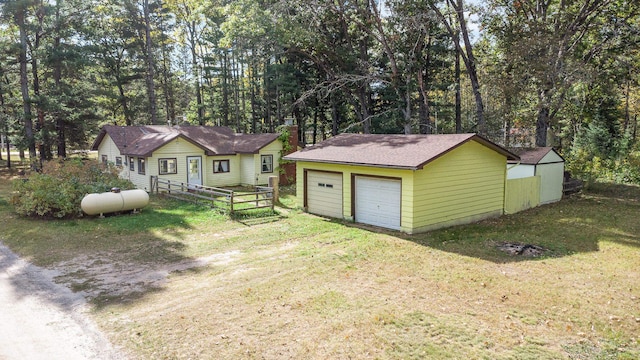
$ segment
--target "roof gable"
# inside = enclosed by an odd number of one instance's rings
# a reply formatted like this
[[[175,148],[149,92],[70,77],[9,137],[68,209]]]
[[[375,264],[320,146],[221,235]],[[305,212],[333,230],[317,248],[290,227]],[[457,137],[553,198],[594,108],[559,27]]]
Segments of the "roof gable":
[[[367,134],[341,134],[326,140],[316,145],[309,147],[286,156],[285,160],[337,163],[368,166],[413,169],[420,169],[430,162],[469,141],[475,141],[505,156],[509,159],[517,159],[518,157],[507,150],[475,134],[416,135],[389,135]]]
[[[542,163],[560,162],[564,162],[564,160],[560,154],[552,147],[540,147],[536,148],[514,148],[510,150],[516,154],[520,157],[520,164],[529,165],[534,165]],[[513,160],[509,162],[518,162]]]
[[[278,134],[236,134],[229,127],[211,126],[123,126],[105,125],[92,145],[92,150],[97,150],[107,133],[114,142],[122,155],[127,155],[145,157],[150,157],[154,151],[167,144],[177,138],[181,138],[203,149],[206,155],[233,155],[237,153],[257,153],[261,149],[274,141],[278,138]]]

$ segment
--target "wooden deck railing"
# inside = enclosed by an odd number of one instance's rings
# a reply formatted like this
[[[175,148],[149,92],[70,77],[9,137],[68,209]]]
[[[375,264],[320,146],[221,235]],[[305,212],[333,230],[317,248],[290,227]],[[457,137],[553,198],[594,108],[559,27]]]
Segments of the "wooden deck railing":
[[[206,203],[212,207],[228,210],[232,214],[238,211],[243,211],[262,208],[269,208],[274,209],[273,194],[273,187],[256,186],[252,191],[243,191],[190,184],[158,178],[157,176],[151,176],[151,192],[178,199],[198,203]]]

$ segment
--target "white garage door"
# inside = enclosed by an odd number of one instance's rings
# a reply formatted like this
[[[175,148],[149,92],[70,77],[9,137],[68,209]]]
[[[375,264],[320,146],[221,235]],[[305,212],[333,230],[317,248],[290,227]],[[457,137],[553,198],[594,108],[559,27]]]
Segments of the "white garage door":
[[[343,218],[343,205],[342,174],[317,171],[307,171],[306,191],[307,201],[307,211],[314,214],[331,217],[339,218]]]
[[[355,221],[358,222],[399,230],[400,229],[401,195],[401,180],[362,177],[356,177],[355,204]]]

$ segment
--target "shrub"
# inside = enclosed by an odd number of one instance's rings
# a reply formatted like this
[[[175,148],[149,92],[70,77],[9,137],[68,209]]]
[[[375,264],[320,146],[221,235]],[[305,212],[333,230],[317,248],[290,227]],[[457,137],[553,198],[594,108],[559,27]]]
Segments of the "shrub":
[[[41,173],[35,173],[25,180],[14,181],[13,186],[14,193],[10,201],[19,215],[61,218],[73,217],[81,215],[80,203],[85,194],[108,191],[113,187],[118,187],[122,189],[130,189],[134,187],[132,183],[118,177],[118,169],[112,166],[105,166],[94,160],[71,159],[62,161],[51,161],[44,164]]]
[[[604,159],[593,155],[586,151],[581,149],[572,151],[565,157],[567,170],[574,176],[584,181],[586,188],[595,182],[610,182],[624,184],[640,184],[640,151],[636,150],[631,152],[624,157],[617,159]]]

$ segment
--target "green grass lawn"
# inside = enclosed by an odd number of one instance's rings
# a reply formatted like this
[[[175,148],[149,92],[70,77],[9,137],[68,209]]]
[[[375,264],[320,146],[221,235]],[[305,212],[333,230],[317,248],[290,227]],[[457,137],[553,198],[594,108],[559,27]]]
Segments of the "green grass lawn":
[[[18,218],[8,205],[10,174],[4,172],[0,181],[0,239],[13,250],[38,265],[61,271],[58,281],[87,294],[94,307],[93,316],[115,343],[125,348],[134,358],[319,359],[448,359],[452,358],[521,359],[640,359],[640,188],[631,186],[598,185],[584,193],[556,203],[509,216],[418,235],[409,235],[308,215],[295,209],[292,190],[284,191],[279,214],[247,215],[232,218],[204,207],[153,197],[151,205],[140,214],[58,221],[46,221]],[[505,242],[535,244],[548,250],[538,258],[507,255],[496,247]]]

